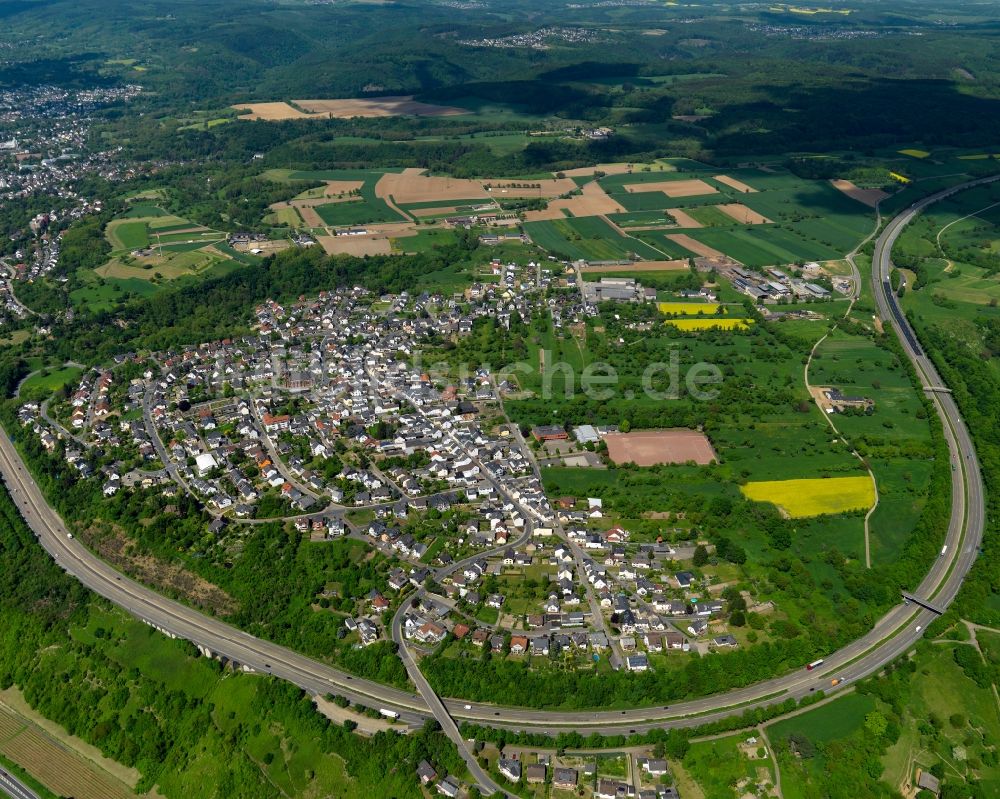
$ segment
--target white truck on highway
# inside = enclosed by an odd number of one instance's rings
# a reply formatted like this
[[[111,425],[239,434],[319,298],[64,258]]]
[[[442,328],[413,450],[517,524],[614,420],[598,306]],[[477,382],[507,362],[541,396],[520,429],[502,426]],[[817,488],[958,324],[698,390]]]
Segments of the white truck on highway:
[[[399,719],[399,713],[391,710],[383,708],[379,710],[380,715],[389,719],[395,721]]]

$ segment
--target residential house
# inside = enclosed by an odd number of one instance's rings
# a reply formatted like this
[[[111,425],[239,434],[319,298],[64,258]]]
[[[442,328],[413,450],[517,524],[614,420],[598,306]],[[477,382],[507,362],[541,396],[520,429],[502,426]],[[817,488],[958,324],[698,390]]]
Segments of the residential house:
[[[665,759],[649,759],[645,758],[640,761],[642,769],[651,776],[658,777],[665,776],[668,772],[667,763]]]
[[[597,787],[594,792],[594,799],[629,799],[636,796],[635,788],[630,784],[617,780],[605,778],[601,778],[598,782]]]
[[[522,769],[521,762],[515,759],[500,758],[498,765],[498,770],[502,776],[511,782],[516,783],[520,781],[522,774]]]
[[[422,784],[427,785],[437,777],[437,773],[431,765],[426,760],[422,760],[418,765],[417,770],[417,774]]]
[[[575,791],[577,785],[578,775],[577,771],[572,768],[555,768],[553,776],[553,788],[561,790]]]
[[[528,765],[525,771],[526,782],[529,784],[544,784],[547,773],[547,767],[542,763]]]
[[[626,666],[627,670],[635,672],[644,672],[648,670],[649,667],[647,655],[643,654],[635,654],[633,655],[629,655],[626,659]]]

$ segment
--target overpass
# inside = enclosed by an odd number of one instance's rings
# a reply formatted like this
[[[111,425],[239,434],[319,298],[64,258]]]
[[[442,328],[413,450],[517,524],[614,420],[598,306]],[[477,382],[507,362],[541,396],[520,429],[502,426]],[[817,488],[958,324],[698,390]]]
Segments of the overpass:
[[[908,592],[903,592],[902,595],[905,600],[916,604],[938,615],[943,615],[946,609],[928,600],[924,600],[917,596]]]

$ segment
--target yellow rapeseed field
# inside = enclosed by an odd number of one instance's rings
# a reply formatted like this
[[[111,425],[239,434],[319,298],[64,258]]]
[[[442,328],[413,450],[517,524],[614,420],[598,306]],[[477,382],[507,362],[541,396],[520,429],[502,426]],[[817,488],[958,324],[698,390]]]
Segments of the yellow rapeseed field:
[[[660,302],[656,305],[660,313],[675,315],[696,315],[700,314],[709,315],[713,315],[719,312],[721,305],[716,303],[698,302]]]
[[[742,492],[749,500],[772,503],[783,509],[790,517],[799,518],[870,508],[875,502],[875,491],[870,476],[865,476],[751,482],[740,488]]]
[[[665,323],[686,331],[693,331],[717,328],[728,330],[747,329],[755,320],[743,318],[683,318],[666,320]]]
[[[897,151],[901,154],[920,159],[924,159],[930,156],[930,152],[923,150],[910,148]]]

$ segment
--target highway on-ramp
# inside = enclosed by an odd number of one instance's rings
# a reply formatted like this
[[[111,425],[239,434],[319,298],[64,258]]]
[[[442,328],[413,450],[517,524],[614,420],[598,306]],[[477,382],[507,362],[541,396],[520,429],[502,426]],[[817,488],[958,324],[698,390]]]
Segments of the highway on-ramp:
[[[93,590],[143,620],[172,635],[192,641],[211,652],[253,670],[286,679],[314,694],[338,693],[364,705],[398,712],[403,723],[415,725],[434,715],[423,697],[357,677],[278,645],[254,637],[223,622],[163,596],[117,572],[72,537],[57,514],[49,507],[9,438],[0,435],[0,470],[19,508],[47,551],[71,574]],[[868,676],[910,649],[936,613],[916,603],[902,602],[881,618],[867,635],[825,658],[823,665],[812,671],[801,670],[730,692],[665,706],[613,711],[581,712],[542,711],[444,699],[448,715],[459,721],[543,733],[566,731],[617,733],[641,732],[655,727],[694,726],[790,698],[800,698],[820,689],[830,691],[833,677],[841,681],[835,690]],[[890,221],[876,242],[873,264],[873,285],[880,315],[894,326],[913,365],[939,413],[953,466],[952,518],[946,535],[947,548],[911,595],[937,607],[945,607],[955,597],[977,554],[983,532],[984,510],[982,481],[972,441],[951,395],[940,390],[942,382],[902,313],[893,292],[887,288],[892,245],[906,224],[927,205],[967,187],[996,178],[971,182],[928,197]]]

